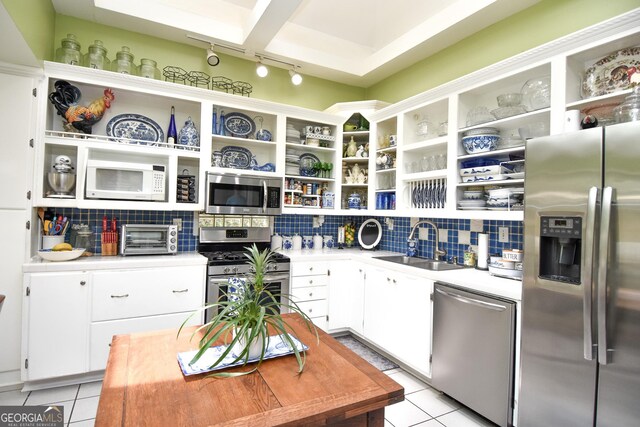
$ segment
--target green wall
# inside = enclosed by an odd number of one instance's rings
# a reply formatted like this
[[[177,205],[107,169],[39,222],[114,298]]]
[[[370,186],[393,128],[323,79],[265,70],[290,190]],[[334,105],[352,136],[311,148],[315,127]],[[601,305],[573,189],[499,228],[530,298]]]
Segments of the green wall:
[[[22,33],[25,40],[31,49],[36,58],[43,60],[50,60],[53,56],[53,45],[51,41],[54,34],[55,26],[55,11],[50,0],[1,0],[7,11]]]
[[[484,29],[437,53],[407,68],[368,88],[366,94],[367,99],[375,99],[393,103],[425,91],[550,41],[633,9],[640,6],[640,0],[543,0],[535,5]]]
[[[304,79],[300,86],[291,85],[288,70],[270,66],[270,73],[265,79],[258,78],[255,72],[255,63],[244,59],[218,53],[221,59],[220,64],[211,68],[206,61],[206,51],[208,47],[204,42],[200,48],[95,23],[63,15],[56,15],[55,25],[54,46],[58,47],[62,38],[68,33],[76,34],[81,44],[83,53],[97,39],[103,41],[108,51],[108,58],[112,60],[123,45],[129,46],[135,57],[135,63],[139,64],[140,58],[149,58],[157,61],[160,70],[169,65],[178,66],[188,71],[201,71],[213,76],[221,75],[236,81],[244,81],[250,83],[253,87],[252,97],[319,110],[323,110],[337,102],[363,100],[365,89],[304,75],[304,69],[302,72]]]

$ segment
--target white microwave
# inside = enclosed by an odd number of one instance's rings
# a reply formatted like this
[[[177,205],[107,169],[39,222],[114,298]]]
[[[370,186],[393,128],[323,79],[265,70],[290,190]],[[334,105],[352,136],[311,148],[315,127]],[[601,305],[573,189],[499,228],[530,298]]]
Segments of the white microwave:
[[[166,173],[166,167],[163,165],[89,159],[87,163],[86,189],[85,194],[86,198],[95,199],[105,199],[151,201],[165,201]]]

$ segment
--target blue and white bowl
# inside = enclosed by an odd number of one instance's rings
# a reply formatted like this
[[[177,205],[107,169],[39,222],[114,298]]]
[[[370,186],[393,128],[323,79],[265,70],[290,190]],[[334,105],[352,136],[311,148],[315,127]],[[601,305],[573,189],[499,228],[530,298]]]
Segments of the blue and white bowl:
[[[498,141],[499,141],[500,137],[499,135],[475,135],[473,136],[466,136],[462,138],[462,143],[463,147],[468,154],[472,154],[486,152],[496,150]]]

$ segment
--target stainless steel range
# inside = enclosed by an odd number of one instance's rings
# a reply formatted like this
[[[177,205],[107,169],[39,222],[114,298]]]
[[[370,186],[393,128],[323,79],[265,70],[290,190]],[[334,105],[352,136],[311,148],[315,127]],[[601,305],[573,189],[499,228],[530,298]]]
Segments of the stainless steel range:
[[[241,227],[233,228],[213,227],[207,228],[200,228],[198,252],[208,258],[207,297],[206,303],[209,304],[224,299],[228,284],[228,278],[237,276],[241,277],[249,272],[249,268],[246,262],[246,248],[254,244],[261,250],[270,247],[270,227]],[[288,257],[278,253],[274,253],[274,259],[275,263],[271,265],[264,279],[266,289],[275,295],[289,295],[289,281],[290,261]],[[210,308],[205,315],[206,322],[210,320],[215,313]]]

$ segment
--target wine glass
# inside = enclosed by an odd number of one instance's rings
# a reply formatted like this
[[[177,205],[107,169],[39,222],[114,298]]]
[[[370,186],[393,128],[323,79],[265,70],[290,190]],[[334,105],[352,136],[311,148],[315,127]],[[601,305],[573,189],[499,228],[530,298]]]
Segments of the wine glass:
[[[331,171],[333,168],[333,163],[328,163],[326,164],[327,168],[327,178],[331,178]]]

